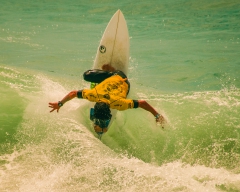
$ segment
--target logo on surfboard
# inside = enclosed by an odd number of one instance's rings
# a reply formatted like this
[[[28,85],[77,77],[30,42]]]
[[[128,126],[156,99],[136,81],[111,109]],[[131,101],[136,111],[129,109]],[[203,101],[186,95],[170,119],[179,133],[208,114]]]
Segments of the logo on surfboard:
[[[106,47],[103,45],[102,44],[99,48],[99,50],[101,53],[105,53],[106,51]]]

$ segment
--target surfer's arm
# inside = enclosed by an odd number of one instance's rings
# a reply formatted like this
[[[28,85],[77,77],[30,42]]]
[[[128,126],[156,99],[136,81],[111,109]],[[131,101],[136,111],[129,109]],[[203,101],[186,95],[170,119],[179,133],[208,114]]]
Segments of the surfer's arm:
[[[143,100],[138,100],[138,107],[139,107],[148,111],[152,113],[156,119],[156,121],[160,123],[162,126],[163,128],[164,124],[164,121],[165,123],[164,117],[157,112],[147,101]]]
[[[49,103],[49,107],[53,109],[49,112],[53,112],[54,110],[58,110],[56,111],[58,112],[61,106],[62,106],[68,101],[76,97],[77,97],[77,95],[78,91],[74,90],[75,91],[72,91],[66,95],[63,99],[58,102]]]
[[[72,91],[65,96],[60,102],[63,104],[70,100],[71,100],[76,97],[77,97],[77,92],[79,91],[74,90]]]

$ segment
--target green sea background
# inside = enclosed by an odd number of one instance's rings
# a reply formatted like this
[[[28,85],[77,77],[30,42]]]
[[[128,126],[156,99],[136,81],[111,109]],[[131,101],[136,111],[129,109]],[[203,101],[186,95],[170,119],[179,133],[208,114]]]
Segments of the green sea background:
[[[18,191],[25,192],[39,191],[43,192],[88,191],[159,191],[163,192],[174,191],[240,191],[240,62],[239,58],[240,48],[240,2],[236,0],[151,0],[147,1],[125,0],[120,1],[110,0],[74,0],[70,1],[64,0],[49,1],[13,0],[1,1],[0,12],[0,181],[0,191]],[[69,91],[88,88],[89,84],[82,79],[83,72],[91,68],[103,33],[111,17],[118,9],[122,11],[127,22],[130,38],[129,79],[131,83],[131,90],[129,98],[146,100],[166,117],[168,123],[164,129],[157,125],[152,115],[141,109],[135,109],[119,112],[109,131],[99,140],[93,130],[89,116],[89,101],[76,99],[66,103],[59,113],[49,113],[48,102],[61,100]]]

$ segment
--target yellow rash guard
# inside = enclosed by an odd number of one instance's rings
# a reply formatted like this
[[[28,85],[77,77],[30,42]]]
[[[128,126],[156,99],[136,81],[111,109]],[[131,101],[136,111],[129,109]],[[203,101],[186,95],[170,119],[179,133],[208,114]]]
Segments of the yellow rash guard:
[[[97,102],[100,101],[108,103],[112,109],[123,110],[134,108],[138,107],[135,100],[130,99],[126,99],[128,90],[128,85],[125,81],[127,80],[125,79],[118,75],[113,75],[103,81],[94,88],[90,90],[86,90],[86,89],[83,90],[78,92],[78,96],[79,98],[83,98],[93,102]]]

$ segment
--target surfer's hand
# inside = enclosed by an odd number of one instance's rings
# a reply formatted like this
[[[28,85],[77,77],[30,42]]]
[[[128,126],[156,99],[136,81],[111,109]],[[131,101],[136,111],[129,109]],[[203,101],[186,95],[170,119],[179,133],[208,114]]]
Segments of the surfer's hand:
[[[52,112],[56,110],[57,110],[57,113],[59,111],[60,107],[58,104],[58,102],[53,102],[55,103],[49,103],[49,107],[53,109],[49,112]]]
[[[160,123],[161,127],[164,128],[165,122],[166,122],[163,116],[161,115],[160,115],[156,118],[156,122],[159,123]]]

